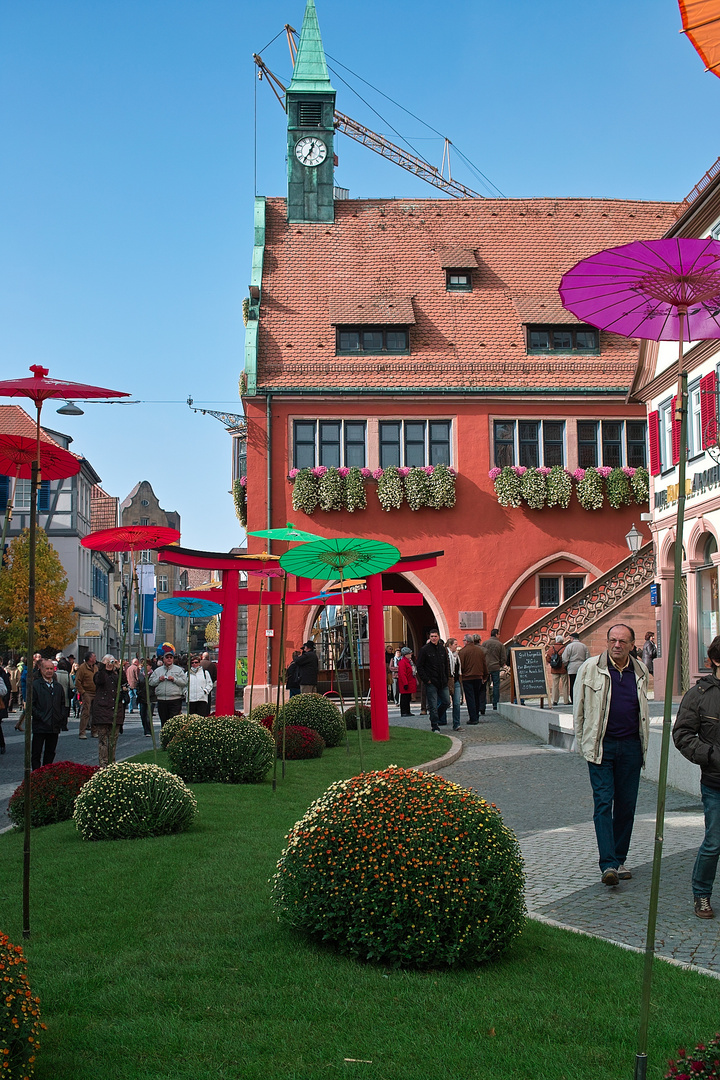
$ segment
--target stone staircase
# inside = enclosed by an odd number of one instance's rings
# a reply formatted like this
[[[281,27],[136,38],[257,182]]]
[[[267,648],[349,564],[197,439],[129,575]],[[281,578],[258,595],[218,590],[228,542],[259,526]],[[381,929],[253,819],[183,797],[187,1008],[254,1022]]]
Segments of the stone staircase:
[[[566,636],[572,633],[585,634],[592,626],[643,589],[654,579],[655,563],[652,542],[648,542],[634,556],[630,556],[613,567],[564,603],[550,611],[544,616],[517,634],[523,646],[546,646],[552,643],[556,634],[562,633]]]

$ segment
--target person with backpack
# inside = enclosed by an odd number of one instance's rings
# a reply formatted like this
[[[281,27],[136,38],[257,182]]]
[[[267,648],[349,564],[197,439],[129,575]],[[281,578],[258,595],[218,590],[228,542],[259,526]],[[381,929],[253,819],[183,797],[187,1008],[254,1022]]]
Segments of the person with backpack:
[[[546,661],[549,665],[552,678],[551,693],[551,705],[556,706],[559,702],[559,696],[562,691],[563,702],[566,706],[570,704],[568,671],[563,656],[565,648],[563,634],[557,634],[553,645],[549,646],[546,652]]]

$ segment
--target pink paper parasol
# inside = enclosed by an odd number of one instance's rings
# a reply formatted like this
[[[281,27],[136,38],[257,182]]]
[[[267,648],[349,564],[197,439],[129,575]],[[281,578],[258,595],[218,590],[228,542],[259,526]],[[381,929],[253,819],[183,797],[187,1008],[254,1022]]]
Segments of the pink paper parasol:
[[[180,531],[171,528],[159,526],[123,526],[115,528],[97,531],[89,534],[80,541],[82,545],[91,550],[115,552],[120,552],[124,551],[133,552],[158,548],[177,542],[180,538]]]

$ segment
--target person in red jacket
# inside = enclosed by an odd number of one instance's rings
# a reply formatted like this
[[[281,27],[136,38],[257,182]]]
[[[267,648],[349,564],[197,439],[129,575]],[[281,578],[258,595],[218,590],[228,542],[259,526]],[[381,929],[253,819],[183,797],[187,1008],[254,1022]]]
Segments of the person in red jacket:
[[[400,716],[414,716],[410,708],[412,695],[417,691],[417,684],[411,660],[412,650],[405,646],[401,651],[401,657],[398,663],[397,674],[398,687],[400,700]]]

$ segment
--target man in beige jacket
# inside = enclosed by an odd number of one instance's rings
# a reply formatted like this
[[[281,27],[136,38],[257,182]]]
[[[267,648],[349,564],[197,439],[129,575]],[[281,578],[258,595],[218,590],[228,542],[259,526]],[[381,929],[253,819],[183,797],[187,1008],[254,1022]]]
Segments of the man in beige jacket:
[[[90,721],[92,704],[95,696],[96,690],[94,675],[97,670],[97,663],[96,654],[92,652],[87,654],[85,660],[77,669],[75,684],[76,690],[80,692],[82,701],[79,736],[80,739],[87,739],[87,728]]]

